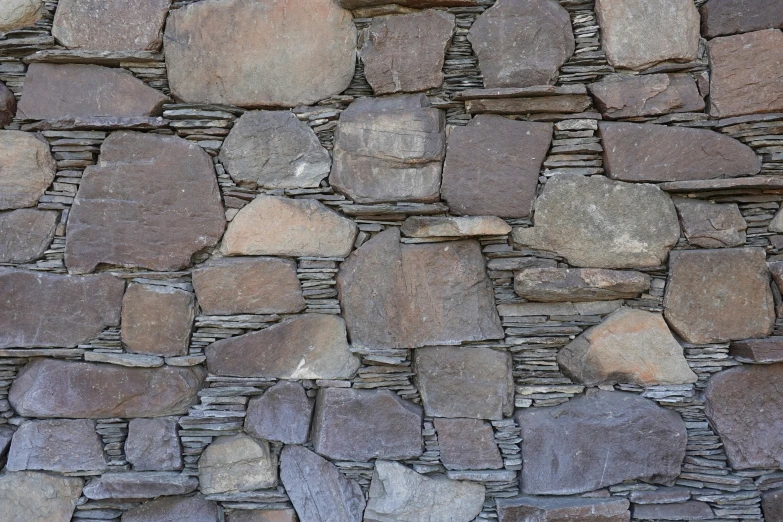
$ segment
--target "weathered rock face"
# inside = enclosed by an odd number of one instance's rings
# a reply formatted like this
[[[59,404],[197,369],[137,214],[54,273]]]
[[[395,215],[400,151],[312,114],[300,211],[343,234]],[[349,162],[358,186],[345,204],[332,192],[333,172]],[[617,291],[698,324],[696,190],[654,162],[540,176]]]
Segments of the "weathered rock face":
[[[318,393],[311,437],[315,451],[331,459],[365,461],[375,458],[400,459],[415,458],[423,453],[421,432],[422,408],[402,399],[393,392],[386,390],[363,390],[344,388],[321,388]]]
[[[442,166],[445,149],[444,116],[442,112],[431,107],[426,95],[418,94],[375,99],[367,98],[358,99],[342,112],[335,135],[332,167],[329,179],[331,186],[359,203],[390,202],[402,201],[429,202],[438,201]]]
[[[761,160],[750,147],[732,138],[710,130],[647,124],[598,122],[604,149],[604,167],[609,177],[625,181],[677,181],[744,176],[759,173],[761,166]]]
[[[180,442],[177,433],[177,417],[158,417],[160,418],[145,419],[141,418],[131,420],[128,425],[128,432],[124,447],[126,458],[135,471],[174,471],[182,469],[183,465]]]
[[[161,496],[186,495],[198,489],[198,478],[183,474],[168,472],[115,472],[104,474],[98,478],[92,480],[84,489],[84,496],[93,500],[116,499],[151,499]]]
[[[329,173],[331,162],[330,155],[322,146],[313,130],[289,111],[251,111],[243,114],[235,123],[221,148],[220,159],[231,177],[240,185],[273,189],[282,188],[318,187],[320,183]]]
[[[775,112],[783,111],[783,70],[779,66],[783,58],[783,32],[775,28],[732,36],[716,38],[709,43],[710,74],[710,115],[721,118],[745,114]]]
[[[647,520],[711,520],[715,518],[715,515],[707,502],[693,501],[687,501],[689,502],[662,504],[642,505],[634,506],[633,513],[635,518]]]
[[[376,95],[389,93],[422,91],[431,88],[439,87],[443,81],[442,71],[446,50],[451,40],[455,25],[455,15],[444,11],[428,10],[409,14],[374,17],[369,30],[369,37],[362,48],[360,53],[364,66],[365,75]]]
[[[42,139],[38,139],[35,135],[20,131],[0,130],[0,149],[4,151],[0,163],[0,210],[28,207],[36,205],[38,199],[52,183],[56,169],[56,164],[50,152],[48,144]]]
[[[590,177],[555,175],[547,183],[542,194],[537,201],[533,228],[516,228],[513,233],[514,244],[553,251],[565,257],[573,265],[581,267],[612,268],[633,268],[660,265],[666,258],[669,250],[680,238],[679,224],[674,206],[669,196],[654,186],[623,183],[606,179],[602,176]]]
[[[14,434],[6,466],[9,471],[38,470],[65,472],[91,471],[96,472],[106,471],[107,465],[103,450],[103,444],[95,429],[95,422],[90,420],[57,420],[28,421],[21,425]]]
[[[406,219],[401,228],[401,232],[405,235],[411,237],[469,237],[505,235],[511,233],[511,227],[503,220],[494,216],[458,217],[441,217],[413,216]]]
[[[719,36],[750,32],[770,28],[783,28],[783,1],[779,0],[710,0],[701,7],[702,34],[707,38]]]
[[[531,301],[556,302],[573,302],[635,298],[650,288],[650,277],[640,272],[599,269],[529,268],[516,273],[514,281],[514,289],[519,296]]]
[[[8,212],[0,212],[0,263],[27,263],[41,257],[53,239],[59,215],[57,212],[32,209],[19,209]]]
[[[437,244],[403,245],[399,243],[399,231],[394,227],[379,234],[360,248],[342,264],[337,279],[337,285],[352,344],[372,349],[393,348],[411,348],[429,345],[457,344],[463,341],[503,338],[503,333],[494,303],[493,291],[487,277],[478,243],[470,240]]]
[[[9,450],[15,429],[8,425],[0,426],[0,459],[4,458]]]
[[[364,521],[369,522],[470,522],[482,511],[485,495],[485,487],[479,484],[440,478],[433,479],[421,475],[399,463],[379,460],[375,464]]]
[[[603,116],[610,119],[626,118],[684,112],[700,112],[706,107],[692,76],[687,74],[652,74],[619,78],[591,84],[590,89]]]
[[[415,350],[414,365],[417,383],[427,415],[435,417],[461,417],[482,419],[499,420],[512,413],[514,404],[514,387],[511,372],[511,359],[510,354],[483,347],[428,347]]]
[[[207,500],[201,496],[197,495],[190,497],[176,497],[160,498],[147,502],[124,513],[122,517],[122,522],[157,522],[161,521],[176,522],[218,522],[218,508],[215,502]]]
[[[707,417],[720,436],[725,448],[731,466],[737,469],[758,468],[777,468],[783,464],[783,399],[778,392],[783,384],[783,364],[749,365],[726,370],[710,378],[705,394]],[[763,421],[759,419],[759,412],[763,412]]]
[[[549,521],[610,522],[626,522],[630,521],[629,501],[625,499],[578,498],[519,496],[511,498],[498,498],[496,502],[499,522],[520,522],[538,520]]]
[[[199,368],[169,367],[147,369],[47,359],[37,359],[27,364],[14,382],[9,393],[9,401],[19,415],[27,417],[43,417],[84,418],[88,419],[150,417],[183,414],[197,401],[197,394],[205,373]]]
[[[299,522],[295,510],[291,509],[244,509],[232,511],[228,516],[227,522]],[[351,520],[347,518],[340,518],[340,520]]]
[[[669,276],[664,301],[664,314],[669,325],[688,342],[701,344],[767,336],[772,332],[775,320],[774,304],[769,284],[769,273],[766,266],[764,250],[756,248],[701,250],[676,252],[671,255]]]
[[[680,384],[696,382],[698,378],[690,369],[683,354],[683,349],[673,336],[660,314],[627,308],[620,308],[598,325],[589,329],[558,352],[558,364],[565,373],[577,382],[589,385],[624,383],[628,382],[642,386],[661,384]]]
[[[121,304],[124,290],[124,281],[107,274],[86,277],[66,276],[6,268],[0,268],[0,318],[0,324],[5,325],[0,332],[0,348],[27,347],[72,347],[97,335],[106,327],[119,325]]]
[[[359,359],[351,354],[347,341],[345,323],[340,316],[313,313],[294,316],[266,329],[219,341],[208,346],[206,350],[207,364],[210,372],[219,375],[246,377],[259,377],[283,379],[335,379],[350,378],[359,366]]]
[[[748,339],[731,343],[730,354],[738,360],[742,362],[765,363],[770,363],[783,362],[783,337],[776,336],[760,339]]]
[[[280,478],[301,522],[326,522],[337,520],[348,522],[361,522],[365,505],[364,496],[358,483],[343,476],[336,466],[312,452],[301,446],[286,446],[281,452]],[[268,522],[276,522],[271,518]]]
[[[163,271],[176,270],[188,266],[194,253],[217,243],[225,227],[225,217],[211,158],[199,146],[181,138],[125,131],[111,133],[102,145],[99,163],[86,169],[69,216],[66,242],[65,263],[70,271],[78,273],[91,272],[101,263]]]
[[[16,112],[16,99],[13,93],[4,83],[0,82],[0,129],[1,129],[11,123]]]
[[[453,419],[435,418],[434,423],[437,434],[440,451],[440,460],[448,470],[475,470],[498,469],[503,468],[503,460],[495,441],[493,429],[489,423],[478,419]]]
[[[308,105],[346,89],[352,79],[355,63],[356,30],[350,12],[341,9],[334,0],[318,0],[304,4],[296,0],[268,2],[237,0],[205,0],[172,12],[166,24],[164,47],[170,85],[174,96],[186,102],[230,104],[245,107],[292,107],[298,104]]]
[[[688,241],[692,245],[707,248],[717,248],[739,246],[745,244],[747,224],[742,216],[736,203],[728,204],[715,204],[701,200],[684,198],[673,198],[674,203],[680,218],[683,230]]]
[[[131,2],[120,0],[65,0],[58,4],[51,33],[61,44],[70,49],[125,51],[159,50],[161,44],[161,34],[171,0],[147,0]]]
[[[81,497],[83,482],[82,478],[57,476],[38,472],[12,472],[6,471],[0,474],[0,518],[5,521],[12,522],[27,522],[33,520],[44,520],[48,522],[69,522],[74,512],[77,500]]]
[[[523,494],[542,494],[551,495],[583,493],[632,479],[672,485],[679,474],[685,451],[687,435],[684,421],[676,412],[659,407],[652,401],[634,394],[594,390],[557,407],[524,409],[517,412],[515,417],[522,430],[522,444],[523,468],[521,474],[522,490]]]
[[[269,389],[260,397],[250,400],[248,404],[244,428],[249,435],[260,439],[278,441],[287,444],[303,444],[307,442],[309,433],[314,401],[307,396],[301,383],[287,381],[280,381]]]
[[[37,21],[41,19],[45,10],[43,0],[5,0],[0,8],[0,33],[34,25]]]
[[[397,5],[413,8],[461,6],[471,6],[476,5],[476,0],[398,0]],[[387,5],[388,0],[339,0],[340,5],[346,9],[356,9]]]
[[[277,484],[277,462],[266,441],[259,442],[245,435],[217,437],[204,451],[198,462],[200,491],[204,494],[233,493],[273,487]]]
[[[657,63],[665,61],[688,62],[696,59],[700,36],[700,16],[694,4],[689,0],[597,0],[595,8],[601,31],[601,37],[603,48],[611,65],[617,68],[641,70]]]
[[[192,293],[172,287],[156,285],[131,284],[124,295],[122,307],[122,327],[121,331],[122,341],[130,352],[137,353],[168,356],[185,355],[188,349],[191,330],[195,314],[195,301]]]
[[[570,17],[567,11],[558,2],[550,0],[500,0],[478,17],[472,26],[468,37],[477,56],[485,87],[522,87],[555,83],[559,69],[574,52],[575,46]]]
[[[457,126],[451,130],[443,171],[442,195],[453,213],[468,215],[490,215],[508,218],[525,217],[529,215],[535,195],[540,170],[552,140],[552,124],[511,120],[497,115],[476,115],[465,127]]]
[[[779,489],[765,493],[762,497],[762,508],[765,519],[770,521],[783,519],[783,490]]]
[[[268,255],[334,257],[345,257],[350,253],[357,231],[355,223],[331,210],[318,201],[307,199],[291,199],[283,197],[259,195],[252,202],[241,209],[231,222],[223,239],[222,252],[228,255]]]

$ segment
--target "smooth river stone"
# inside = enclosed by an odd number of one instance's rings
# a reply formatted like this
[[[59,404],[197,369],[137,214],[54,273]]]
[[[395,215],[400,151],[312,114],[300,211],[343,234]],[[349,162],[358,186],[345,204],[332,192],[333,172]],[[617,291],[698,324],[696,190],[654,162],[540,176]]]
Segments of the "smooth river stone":
[[[691,245],[707,248],[715,248],[732,247],[744,245],[748,226],[739,209],[737,203],[717,204],[697,199],[683,198],[672,198],[679,215],[685,237]]]
[[[0,263],[25,263],[33,261],[41,257],[50,244],[54,236],[59,216],[59,212],[33,209],[18,209],[7,212],[0,212]]]
[[[204,494],[232,494],[240,492],[271,488],[277,485],[277,459],[270,451],[268,441],[257,441],[243,434],[239,435],[217,437],[205,449],[198,462],[200,492]]]
[[[203,496],[198,495],[190,497],[163,497],[146,502],[123,513],[121,522],[218,522],[218,505],[213,501],[206,500]]]
[[[0,159],[0,210],[12,209],[35,206],[40,198],[53,181],[56,169],[56,164],[50,151],[48,143],[42,138],[30,133],[13,130],[0,130],[0,150],[4,151]]]
[[[191,331],[195,314],[195,301],[193,293],[169,286],[157,285],[130,284],[123,298],[121,335],[122,341],[129,352],[151,355],[170,356],[187,355]]]
[[[16,472],[5,471],[0,474],[0,518],[5,522],[28,522],[35,521],[58,522],[70,522],[77,503],[82,493],[83,479],[78,477],[66,477],[37,472],[26,471]]]
[[[692,76],[688,74],[651,74],[614,78],[591,84],[590,90],[603,116],[609,119],[631,118],[635,117],[661,115],[669,113],[692,112],[701,112],[705,107],[705,103]]]
[[[4,33],[16,29],[34,26],[35,23],[41,19],[46,11],[44,0],[4,0],[0,6],[0,33]]]
[[[19,426],[13,437],[6,467],[9,471],[38,470],[61,472],[79,472],[83,471],[102,472],[107,470],[107,463],[103,449],[103,443],[96,431],[95,421],[83,419],[75,420],[48,420],[28,421]]]
[[[551,522],[629,522],[631,517],[628,500],[621,498],[586,498],[518,496],[509,498],[497,498],[496,503],[499,522],[529,522],[534,521]]]
[[[515,273],[514,288],[517,295],[531,301],[552,302],[577,302],[634,298],[650,289],[650,277],[642,272],[595,269],[535,268],[531,268]]]
[[[783,28],[783,0],[709,0],[701,9],[702,33],[706,38],[710,38],[738,33],[744,33],[771,28]]]

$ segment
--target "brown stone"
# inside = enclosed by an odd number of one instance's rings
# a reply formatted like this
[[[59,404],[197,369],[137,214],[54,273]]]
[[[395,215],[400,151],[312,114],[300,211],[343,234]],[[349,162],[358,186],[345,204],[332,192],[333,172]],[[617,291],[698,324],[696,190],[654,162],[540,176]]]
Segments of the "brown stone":
[[[149,86],[126,71],[122,69],[83,64],[56,64],[34,63],[29,65],[25,81],[23,94],[18,106],[17,117],[25,119],[39,119],[154,116],[161,112],[163,104],[169,100],[167,96]]]
[[[663,191],[676,193],[687,192],[713,191],[741,189],[776,189],[783,188],[783,178],[779,176],[756,175],[754,176],[730,179],[696,180],[673,182],[662,183],[658,185]]]
[[[200,368],[166,367],[150,369],[47,359],[36,359],[26,365],[18,375],[9,392],[9,401],[19,416],[49,418],[55,417],[88,419],[151,417],[185,414],[190,406],[197,402],[197,394],[205,374]]]
[[[161,496],[180,495],[186,495],[198,489],[198,478],[186,474],[167,472],[111,472],[102,475],[92,480],[84,489],[83,493],[86,498],[93,500],[118,499],[153,499]]]
[[[207,500],[199,495],[189,497],[163,497],[146,502],[123,513],[122,522],[218,522],[218,508],[215,502]]]
[[[260,439],[277,441],[287,444],[305,444],[308,439],[313,408],[313,400],[308,397],[301,383],[290,381],[280,381],[269,389],[260,397],[251,399],[248,404],[244,427],[246,433]]]
[[[84,482],[82,478],[57,476],[44,473],[27,471],[21,472],[3,471],[0,475],[0,519],[7,522],[28,522],[33,521],[60,522],[70,522],[78,500],[81,495]]]
[[[701,7],[702,34],[707,38],[754,31],[771,28],[783,28],[783,0],[710,0]]]
[[[667,322],[686,341],[700,344],[767,336],[771,333],[775,322],[775,314],[764,250],[759,248],[739,248],[734,249],[680,251],[671,253],[669,277],[664,300],[664,311]]]
[[[74,420],[57,419],[53,420],[27,421],[18,428],[14,435],[6,465],[8,471],[40,470],[60,472],[78,472],[83,471],[102,472],[107,470],[107,463],[103,449],[103,443],[96,432],[94,421],[84,419]]]
[[[3,152],[0,162],[0,210],[12,209],[35,206],[39,198],[51,184],[54,178],[56,166],[47,142],[30,133],[12,130],[0,130],[0,148]]]
[[[491,215],[508,218],[525,217],[529,215],[535,195],[540,170],[552,140],[552,124],[517,121],[494,115],[478,115],[471,120],[467,126],[453,128],[450,133],[443,171],[442,194],[452,213],[467,215]]]
[[[529,268],[516,273],[514,280],[514,288],[517,295],[531,301],[554,302],[575,302],[635,298],[650,288],[650,277],[640,272],[599,269]]]
[[[122,341],[129,352],[152,355],[173,356],[187,354],[192,326],[195,314],[193,294],[173,287],[158,285],[131,284],[124,295],[122,309]]]
[[[244,0],[206,0],[187,5],[172,12],[167,21],[164,40],[165,57],[172,94],[178,99],[192,103],[215,103],[251,107],[292,107],[299,104],[308,105],[346,90],[353,76],[355,64],[356,30],[350,13],[340,8],[335,0],[315,0],[304,3],[299,0],[282,0],[274,2],[248,2]]]
[[[260,489],[272,488],[277,485],[277,458],[271,452],[267,441],[257,441],[241,433],[240,435],[218,437],[209,444],[198,461],[199,479],[199,489],[204,494],[229,494]]]
[[[1,129],[11,123],[16,112],[16,99],[13,93],[4,83],[0,82],[0,129]]]
[[[411,245],[400,244],[399,230],[392,226],[364,244],[341,265],[337,278],[337,285],[343,312],[353,346],[371,349],[408,348],[502,338],[504,334],[495,306],[493,291],[486,274],[485,263],[478,242],[473,240]]]
[[[473,6],[477,4],[477,0],[398,0],[395,2],[401,6],[419,9],[429,7],[446,7]],[[350,10],[379,6],[383,6],[389,3],[389,0],[339,0],[340,5],[344,8]]]
[[[471,114],[482,114],[480,113],[507,115],[521,115],[541,113],[580,113],[588,109],[592,104],[591,98],[585,94],[569,94],[567,95],[499,98],[484,98],[467,100],[465,104],[467,112]]]
[[[128,423],[128,432],[124,447],[126,459],[133,467],[134,471],[174,471],[182,469],[183,463],[180,444],[177,431],[177,417],[159,417],[150,419],[141,418],[133,419]]]
[[[33,209],[19,209],[8,212],[0,212],[0,263],[28,263],[41,257],[53,239],[60,213],[53,211],[44,211]]]
[[[706,107],[692,76],[688,74],[652,74],[627,77],[613,78],[589,85],[590,90],[603,116],[609,119],[617,119],[685,112],[701,112]]]
[[[232,511],[228,515],[227,522],[299,522],[296,513],[293,509],[244,509]]]
[[[405,220],[401,228],[401,232],[408,237],[426,238],[431,237],[469,237],[492,236],[501,236],[509,234],[512,230],[510,225],[498,217],[492,216],[450,217],[411,216]]]
[[[192,272],[193,284],[202,313],[213,315],[295,313],[303,310],[306,305],[299,280],[296,275],[296,263],[290,260],[267,257],[245,257],[247,258],[214,259]]]
[[[767,521],[772,522],[783,520],[783,489],[778,489],[767,492],[762,495],[762,507],[764,516]]]
[[[437,432],[440,454],[440,460],[448,470],[474,470],[497,469],[503,468],[503,460],[495,441],[493,429],[489,423],[478,419],[452,419],[436,418],[433,423]]]
[[[408,14],[374,17],[369,30],[369,36],[361,50],[361,58],[364,64],[364,73],[376,95],[389,93],[421,91],[441,86],[443,79],[442,70],[445,58],[445,52],[451,40],[455,25],[455,16],[445,11],[427,10]]]
[[[724,204],[714,204],[703,200],[683,198],[672,198],[680,218],[684,234],[691,245],[707,248],[716,248],[742,246],[745,242],[747,225],[736,203]]]
[[[783,68],[779,67],[783,59],[783,32],[777,29],[769,29],[755,32],[717,38],[711,41],[708,46],[711,70],[710,95],[710,115],[719,118],[758,113],[779,112],[783,111]]]
[[[142,267],[159,271],[177,270],[189,266],[193,254],[218,243],[225,226],[225,218],[211,158],[200,146],[178,137],[123,131],[113,133],[103,142],[99,164],[86,168],[69,217],[64,261],[70,271],[78,273],[91,272],[101,263],[126,267]]]
[[[593,498],[547,497],[519,496],[510,498],[500,498],[496,499],[498,518],[499,522],[527,522],[531,521],[574,522],[630,522],[629,500],[618,498],[609,499]]]
[[[776,336],[758,339],[750,339],[732,342],[730,349],[730,354],[741,362],[768,364],[771,363],[783,362],[783,337]]]
[[[44,0],[5,0],[0,7],[0,33],[32,26],[43,17],[46,10]]]

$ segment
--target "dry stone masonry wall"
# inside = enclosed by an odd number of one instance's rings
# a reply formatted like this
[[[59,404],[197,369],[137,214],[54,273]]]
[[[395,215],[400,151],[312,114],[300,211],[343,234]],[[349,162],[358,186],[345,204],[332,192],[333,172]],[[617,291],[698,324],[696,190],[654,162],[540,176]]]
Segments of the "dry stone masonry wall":
[[[0,0],[0,522],[497,522],[760,521],[783,522],[783,0],[374,0]]]

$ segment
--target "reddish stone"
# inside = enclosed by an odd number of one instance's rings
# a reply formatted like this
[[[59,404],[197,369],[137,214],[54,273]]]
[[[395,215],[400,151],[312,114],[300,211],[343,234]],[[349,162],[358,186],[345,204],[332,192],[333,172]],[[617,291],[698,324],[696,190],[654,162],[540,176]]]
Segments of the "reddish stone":
[[[701,9],[702,34],[707,38],[738,33],[744,33],[771,28],[783,28],[783,0],[709,0]]]

